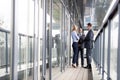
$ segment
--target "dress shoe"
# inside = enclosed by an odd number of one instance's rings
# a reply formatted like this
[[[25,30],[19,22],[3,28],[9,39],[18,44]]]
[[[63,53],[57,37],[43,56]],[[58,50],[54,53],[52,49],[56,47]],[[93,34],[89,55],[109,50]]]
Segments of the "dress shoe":
[[[80,65],[76,64],[76,68],[77,67]]]
[[[76,67],[75,64],[71,64],[73,65],[71,66],[75,68]]]
[[[90,67],[88,66],[83,67],[88,69]]]

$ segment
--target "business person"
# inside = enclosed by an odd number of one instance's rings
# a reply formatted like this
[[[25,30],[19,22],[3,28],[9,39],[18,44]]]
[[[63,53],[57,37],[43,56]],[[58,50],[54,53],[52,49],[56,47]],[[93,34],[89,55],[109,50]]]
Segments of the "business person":
[[[94,35],[92,28],[92,24],[90,23],[87,24],[88,32],[86,36],[84,41],[85,41],[86,54],[87,60],[87,66],[85,68],[91,69],[91,57],[93,45],[93,41]]]
[[[80,51],[81,61],[81,67],[83,67],[84,63],[84,43],[85,35],[81,27],[79,30],[79,35],[78,33],[79,38],[78,45],[78,51],[77,64],[78,67],[79,63],[79,53]]]
[[[71,34],[73,42],[72,44],[73,50],[74,54],[73,52],[72,66],[73,67],[75,68],[77,64],[78,51],[78,44],[79,36],[77,34],[77,26],[75,25],[73,25],[73,28]]]

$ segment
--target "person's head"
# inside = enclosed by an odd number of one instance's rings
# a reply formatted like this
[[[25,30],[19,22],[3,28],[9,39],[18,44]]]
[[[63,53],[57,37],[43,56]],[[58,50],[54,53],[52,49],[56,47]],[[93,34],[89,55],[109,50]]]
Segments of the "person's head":
[[[78,26],[74,25],[73,24],[72,31],[77,31],[77,27]]]
[[[88,22],[87,27],[89,31],[92,27],[92,24],[90,23],[89,24]]]
[[[79,31],[81,34],[83,32],[82,28],[80,28]]]

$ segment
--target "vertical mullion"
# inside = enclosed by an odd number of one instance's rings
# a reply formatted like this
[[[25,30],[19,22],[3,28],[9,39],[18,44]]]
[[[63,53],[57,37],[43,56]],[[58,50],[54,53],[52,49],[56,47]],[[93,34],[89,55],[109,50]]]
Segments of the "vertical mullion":
[[[22,65],[21,60],[21,35],[19,35],[19,69],[21,69],[21,63]]]
[[[70,27],[71,26],[70,14],[69,14],[69,28],[68,28],[68,36],[69,36],[69,39],[66,40],[70,40],[68,41],[69,44],[68,44],[68,53],[67,54],[68,54],[68,64],[69,64],[69,67],[71,63],[70,56],[71,55],[70,53],[71,53],[71,46],[70,43],[71,43],[71,27]],[[67,42],[67,41],[66,42]]]
[[[61,64],[60,69],[62,73],[62,68],[63,62],[62,64],[63,60],[62,62],[63,56],[62,57],[63,53],[63,38],[62,40],[63,34],[62,35],[63,30],[62,32],[63,28],[63,5],[61,5],[62,9],[61,14],[62,14],[62,18],[61,21],[62,19],[61,24],[61,42],[60,47],[61,45],[61,49],[60,53],[61,51],[60,56]]]
[[[42,57],[42,80],[45,80],[46,72],[46,0],[43,0],[43,44]]]
[[[37,60],[38,56],[37,58],[38,54],[38,0],[35,0],[34,3],[34,49],[33,47],[34,53],[34,80],[37,80],[38,78],[38,72],[37,74],[38,70],[38,60],[37,62],[38,58]]]
[[[12,80],[17,80],[18,79],[17,66],[18,52],[19,52],[18,47],[18,35],[17,22],[17,17],[16,19],[17,13],[17,4],[18,4],[17,0],[13,0],[13,4],[12,9],[13,9],[12,14],[12,35],[11,33],[12,37],[12,41],[11,39],[12,43],[12,47],[11,60],[11,76]]]
[[[118,45],[117,54],[117,80],[120,80],[120,60],[119,62],[120,58],[120,45]],[[120,2],[118,5],[118,10],[119,18],[119,22],[118,35],[118,44],[120,44]]]
[[[97,67],[99,71],[99,35],[98,37],[97,40],[98,38],[97,43],[98,48],[97,51],[98,49],[97,61],[98,64]]]
[[[69,56],[69,67],[71,64],[71,43],[70,45],[71,41],[71,25],[72,27],[71,15],[70,16],[70,26],[69,30],[70,28],[69,33],[70,34],[69,37],[70,35],[69,42],[69,54],[68,52]]]
[[[102,80],[104,80],[104,64],[105,56],[104,58],[105,54],[105,28],[103,28],[103,55],[102,66],[103,70],[102,68]]]
[[[34,20],[33,27],[34,25],[33,30],[33,35],[34,33],[33,40],[33,73],[34,71],[33,76],[33,80],[35,80],[35,57],[36,59],[35,54],[36,56],[35,49],[35,40],[36,36],[35,33],[35,1],[37,0],[34,0]]]
[[[98,48],[97,49],[98,53],[97,58],[97,69],[99,72],[99,35],[97,39],[97,44]]]
[[[109,80],[110,78],[110,55],[111,43],[111,22],[112,21],[108,20],[108,47],[107,60],[107,79]]]
[[[40,73],[40,53],[41,55],[40,50],[40,44],[41,46],[40,41],[40,31],[39,33],[40,29],[39,27],[41,27],[39,23],[40,21],[40,15],[41,11],[40,13],[41,5],[41,0],[38,0],[38,60],[37,58],[38,62],[38,80],[40,80],[40,75],[39,77]]]
[[[6,73],[8,73],[8,33],[6,31],[5,35],[6,34],[5,40],[6,42]]]
[[[100,47],[99,56],[100,54],[99,61],[100,59],[99,64],[99,69],[100,67],[99,72],[101,75],[101,36],[102,34],[100,32],[100,42],[99,43]]]
[[[53,8],[52,10],[53,6],[53,0],[50,0],[50,26],[49,31],[50,31],[48,35],[49,35],[49,41],[50,39],[49,44],[49,80],[52,80],[52,14]]]
[[[102,66],[103,68],[102,64],[103,54],[102,50],[103,52],[103,43],[102,45],[103,41],[103,32],[101,32],[101,66],[100,64],[101,68],[100,72],[101,71],[100,73],[102,74]]]
[[[62,42],[61,48],[62,46],[62,50],[61,53],[62,51],[61,56],[61,73],[64,69],[64,6],[62,6],[62,30],[61,28],[62,39],[61,37],[62,41],[61,44]]]
[[[64,16],[63,19],[63,70],[65,70],[65,5],[63,8],[64,11],[63,16]]]

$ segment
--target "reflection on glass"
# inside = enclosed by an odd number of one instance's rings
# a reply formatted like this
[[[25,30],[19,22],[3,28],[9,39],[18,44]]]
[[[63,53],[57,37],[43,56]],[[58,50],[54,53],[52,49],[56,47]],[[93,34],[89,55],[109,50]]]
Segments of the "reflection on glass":
[[[34,25],[33,27],[34,23],[34,1],[32,0],[18,0],[18,2],[19,2],[17,6],[16,6],[18,10],[17,10],[18,12],[17,13],[18,17],[17,15],[17,22],[18,20],[17,24],[19,41],[18,40],[19,44],[18,46],[19,48],[18,64],[17,71],[18,69],[18,80],[33,80],[33,55],[34,57],[33,52],[33,35]]]
[[[61,40],[61,36],[60,29],[61,25],[60,27],[61,19],[60,21],[61,15],[61,4],[59,0],[53,0],[53,14],[52,18],[53,16],[52,29],[52,37],[51,35],[52,39],[52,78],[54,79],[56,74],[59,72],[60,72],[60,65],[61,61],[60,58],[61,50],[60,52],[61,48],[60,50],[61,46],[60,47]]]
[[[110,58],[110,76],[112,80],[117,80],[117,56],[118,42],[118,31],[119,23],[118,19],[119,21],[118,17],[119,18],[118,14],[112,19],[111,24],[111,49],[110,53],[111,51],[110,55],[111,53]],[[114,34],[113,35],[113,33],[114,33]]]
[[[11,45],[10,44],[11,36],[10,38],[11,25],[12,23],[11,22],[12,18],[11,20],[11,13],[12,9],[11,6],[12,8],[11,4],[12,0],[0,0],[0,80],[10,80],[10,74],[11,76],[10,71],[10,55],[11,57],[10,48]]]
[[[97,24],[97,26],[96,28],[100,28],[100,27],[105,16],[111,3],[113,0],[95,0],[93,4],[93,13],[94,17],[92,17],[94,21],[95,19],[95,23]],[[102,14],[101,15],[101,13],[102,13]]]

